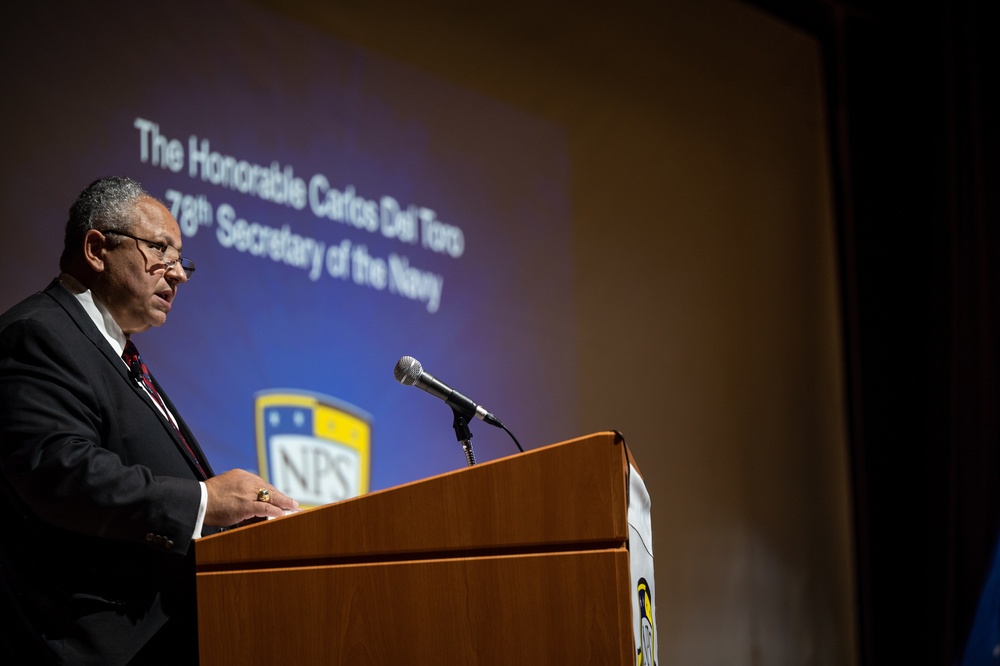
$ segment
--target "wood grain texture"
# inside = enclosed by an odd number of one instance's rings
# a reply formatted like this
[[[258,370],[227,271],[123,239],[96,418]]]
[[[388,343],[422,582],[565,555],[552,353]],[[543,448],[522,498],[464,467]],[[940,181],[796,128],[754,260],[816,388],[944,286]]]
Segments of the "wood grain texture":
[[[315,664],[593,664],[602,666],[633,663],[627,550],[599,551],[283,569],[204,574],[199,582],[199,613],[202,664],[294,664],[304,666]]]
[[[617,544],[627,540],[626,447],[609,431],[575,439],[468,468],[198,540],[196,544],[196,561],[200,572],[235,566],[288,565],[295,562],[315,564],[377,559],[418,554],[472,554],[480,550],[540,548],[550,549],[561,544]]]
[[[201,664],[423,664],[509,664],[521,663],[632,664],[631,589],[627,543],[627,453],[619,437],[609,432],[581,438],[200,540],[196,547]]]

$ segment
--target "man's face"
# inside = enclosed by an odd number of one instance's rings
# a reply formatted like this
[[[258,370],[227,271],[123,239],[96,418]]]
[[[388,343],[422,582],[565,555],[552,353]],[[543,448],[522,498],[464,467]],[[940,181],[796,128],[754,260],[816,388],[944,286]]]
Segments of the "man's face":
[[[104,266],[98,295],[126,334],[141,332],[152,326],[161,326],[165,321],[176,294],[177,285],[187,280],[184,270],[177,264],[170,271],[147,242],[121,236],[119,245],[103,250]],[[144,197],[136,205],[133,215],[135,221],[128,233],[132,236],[169,246],[166,259],[172,259],[179,255],[182,240],[178,224],[164,206],[152,198]]]

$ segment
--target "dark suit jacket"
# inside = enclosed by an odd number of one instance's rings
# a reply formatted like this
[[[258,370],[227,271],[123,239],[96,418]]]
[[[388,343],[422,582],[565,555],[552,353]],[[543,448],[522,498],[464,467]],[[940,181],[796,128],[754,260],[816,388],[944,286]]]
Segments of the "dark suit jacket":
[[[8,651],[49,647],[65,663],[127,663],[151,640],[152,663],[190,663],[197,651],[191,539],[200,500],[199,480],[204,478],[171,424],[167,422],[71,293],[57,281],[0,316],[0,495],[5,511],[0,541],[0,603],[5,604],[3,632],[27,625],[26,639]],[[192,434],[163,391],[159,391],[208,475],[212,473]]]

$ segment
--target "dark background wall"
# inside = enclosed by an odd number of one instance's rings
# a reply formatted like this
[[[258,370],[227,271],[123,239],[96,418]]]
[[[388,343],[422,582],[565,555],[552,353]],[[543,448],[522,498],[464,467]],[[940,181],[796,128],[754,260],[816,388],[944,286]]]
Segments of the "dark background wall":
[[[960,656],[997,536],[998,506],[998,332],[998,151],[997,22],[988,2],[875,3],[871,2],[785,3],[755,3],[817,36],[824,46],[835,170],[846,341],[857,546],[862,663],[952,663]]]

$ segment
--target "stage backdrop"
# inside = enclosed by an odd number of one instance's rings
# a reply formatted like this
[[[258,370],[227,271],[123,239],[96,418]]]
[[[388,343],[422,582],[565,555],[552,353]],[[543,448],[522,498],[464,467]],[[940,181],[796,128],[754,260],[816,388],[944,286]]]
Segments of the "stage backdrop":
[[[7,240],[0,264],[0,308],[5,309],[55,277],[67,210],[79,191],[98,176],[130,175],[171,208],[183,231],[183,253],[197,263],[196,275],[182,287],[166,325],[135,337],[146,361],[195,431],[217,471],[238,467],[259,470],[307,504],[318,504],[465,466],[447,405],[392,378],[399,357],[412,355],[430,372],[485,406],[512,429],[526,448],[569,438],[576,423],[567,148],[563,130],[539,118],[238,2],[184,2],[161,3],[35,3],[22,6],[0,43],[4,73],[0,151],[0,217]],[[508,435],[477,420],[471,425],[480,462],[517,452]]]

